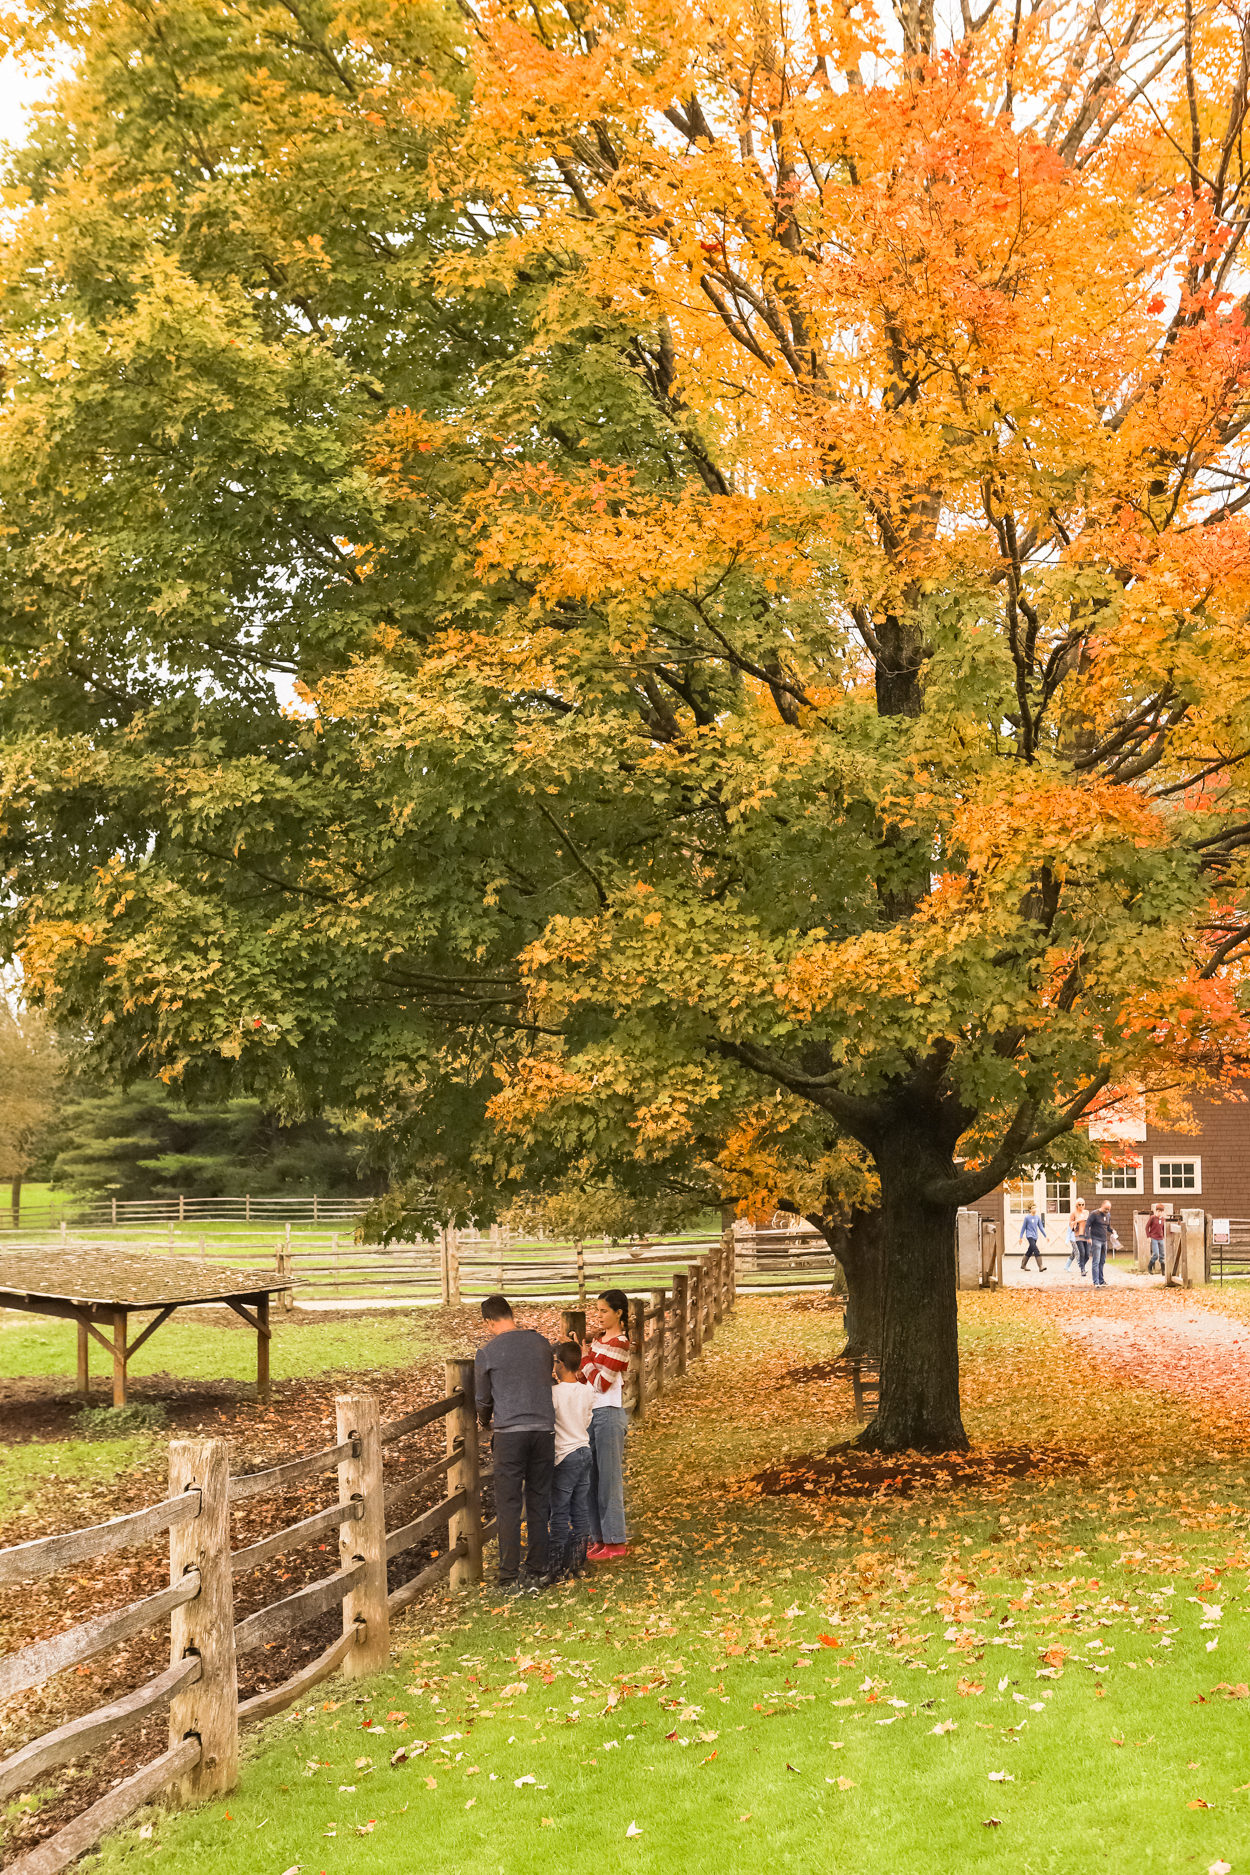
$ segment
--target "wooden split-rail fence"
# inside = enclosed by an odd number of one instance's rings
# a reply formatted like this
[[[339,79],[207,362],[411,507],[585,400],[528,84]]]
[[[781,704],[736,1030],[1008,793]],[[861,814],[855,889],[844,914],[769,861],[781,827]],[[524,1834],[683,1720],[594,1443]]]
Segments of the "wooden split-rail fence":
[[[30,1788],[50,1772],[168,1709],[168,1748],[52,1836],[9,1866],[7,1875],[55,1875],[167,1786],[182,1804],[227,1791],[237,1777],[240,1724],[282,1711],[337,1669],[356,1678],[388,1664],[390,1618],[445,1574],[455,1584],[482,1579],[484,1546],[497,1527],[482,1521],[480,1487],[492,1474],[480,1468],[472,1361],[446,1363],[446,1397],[399,1419],[380,1424],[377,1400],[364,1392],[337,1399],[337,1444],[264,1471],[231,1476],[225,1440],[175,1440],[170,1445],[169,1497],[163,1502],[97,1526],[0,1550],[0,1587],[34,1580],[169,1532],[170,1587],[0,1658],[0,1698],[7,1698],[169,1619],[170,1667],[142,1687],[29,1743],[0,1762],[0,1802]],[[340,1605],[343,1633],[318,1658],[279,1686],[239,1703],[236,1664],[240,1655],[290,1634]],[[338,1529],[339,1568],[235,1623],[233,1578]],[[246,1498],[269,1497],[337,1469],[338,1502],[242,1550],[231,1549],[230,1506]],[[382,1450],[441,1419],[447,1423],[447,1455],[434,1465],[385,1489]],[[444,1553],[395,1591],[387,1593],[387,1562],[447,1526]],[[445,1479],[445,1496],[400,1529],[386,1529],[386,1508],[399,1494]]]
[[[447,1361],[445,1397],[399,1419],[380,1424],[377,1400],[365,1392],[337,1399],[337,1444],[265,1470],[231,1476],[226,1440],[176,1440],[170,1443],[169,1496],[158,1504],[98,1525],[0,1550],[0,1587],[48,1578],[61,1570],[169,1534],[170,1586],[132,1605],[92,1619],[0,1659],[0,1701],[36,1685],[170,1619],[170,1667],[144,1686],[29,1743],[0,1762],[0,1802],[27,1790],[49,1773],[168,1710],[168,1747],[50,1838],[8,1866],[7,1875],[56,1875],[164,1789],[183,1805],[229,1790],[237,1778],[240,1724],[275,1715],[337,1670],[357,1678],[387,1666],[390,1618],[444,1575],[456,1586],[483,1579],[483,1546],[497,1534],[497,1521],[482,1522],[481,1486],[494,1475],[481,1465],[472,1360]],[[702,1353],[735,1301],[735,1265],[732,1232],[646,1298],[630,1298],[630,1365],[625,1401],[637,1419]],[[235,1622],[233,1578],[338,1529],[338,1570]],[[339,1606],[343,1633],[321,1655],[280,1685],[240,1703],[236,1663],[241,1654],[286,1636]],[[230,1509],[243,1499],[271,1497],[337,1469],[338,1502],[243,1549],[231,1550]],[[446,1457],[386,1489],[382,1450],[441,1420],[446,1420]],[[402,1586],[387,1593],[387,1562],[447,1526],[445,1552]],[[387,1532],[386,1509],[397,1497],[444,1479],[442,1500],[402,1527]],[[586,1330],[585,1310],[564,1310],[564,1331],[580,1341]]]

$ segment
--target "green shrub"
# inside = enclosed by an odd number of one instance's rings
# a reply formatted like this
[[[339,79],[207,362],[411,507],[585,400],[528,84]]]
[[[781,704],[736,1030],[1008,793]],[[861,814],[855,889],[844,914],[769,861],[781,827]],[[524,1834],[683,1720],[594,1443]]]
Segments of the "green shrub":
[[[114,1438],[163,1428],[167,1420],[166,1410],[160,1403],[147,1404],[134,1404],[123,1407],[84,1407],[79,1411],[75,1430],[86,1438]]]

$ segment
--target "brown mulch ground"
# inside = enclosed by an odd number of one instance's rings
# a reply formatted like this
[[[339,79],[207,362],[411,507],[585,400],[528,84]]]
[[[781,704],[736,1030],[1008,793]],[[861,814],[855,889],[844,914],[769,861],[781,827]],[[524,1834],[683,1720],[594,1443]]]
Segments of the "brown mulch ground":
[[[443,1366],[426,1362],[407,1369],[333,1375],[275,1383],[271,1404],[262,1408],[235,1383],[193,1384],[158,1374],[137,1379],[131,1388],[134,1404],[158,1402],[165,1408],[169,1435],[221,1437],[230,1441],[232,1471],[263,1469],[336,1441],[335,1396],[364,1389],[378,1396],[382,1420],[393,1419],[443,1396]],[[0,1590],[0,1651],[8,1652],[151,1594],[169,1584],[168,1537],[40,1581]],[[0,1756],[142,1684],[170,1664],[167,1623],[0,1705]],[[34,1813],[17,1808],[0,1821],[0,1861],[33,1847],[166,1747],[166,1723],[156,1719],[49,1776],[62,1793]],[[63,1517],[48,1509],[7,1521],[0,1542],[27,1541],[124,1514],[164,1498],[166,1478],[163,1464],[122,1473],[113,1485],[71,1495]],[[74,1434],[78,1402],[56,1379],[0,1380],[0,1442],[52,1441]],[[337,1568],[337,1537],[283,1555],[235,1581],[235,1622]],[[341,1630],[341,1614],[335,1610],[289,1637],[239,1658],[239,1700],[279,1684],[321,1653]],[[233,1512],[233,1548],[243,1548],[337,1500],[334,1472],[275,1498],[244,1501]],[[387,1490],[435,1462],[446,1449],[442,1421],[384,1449]],[[449,1350],[479,1342],[485,1332],[477,1311],[447,1309],[425,1317]],[[387,1585],[392,1591],[418,1573],[442,1548],[440,1532],[390,1562]],[[400,1489],[386,1516],[391,1529],[409,1521],[444,1495],[439,1480],[413,1493]],[[558,1339],[558,1312],[526,1309],[525,1322]],[[484,1492],[486,1516],[493,1515],[489,1484]],[[318,1311],[318,1322],[337,1318]],[[355,1311],[341,1319],[367,1319]]]
[[[946,1489],[981,1484],[996,1478],[1017,1478],[1082,1462],[1068,1453],[1022,1447],[926,1456],[917,1454],[885,1457],[850,1447],[832,1447],[824,1456],[801,1457],[755,1474],[751,1480],[762,1496],[864,1497],[877,1494],[894,1497],[910,1496],[923,1489]]]

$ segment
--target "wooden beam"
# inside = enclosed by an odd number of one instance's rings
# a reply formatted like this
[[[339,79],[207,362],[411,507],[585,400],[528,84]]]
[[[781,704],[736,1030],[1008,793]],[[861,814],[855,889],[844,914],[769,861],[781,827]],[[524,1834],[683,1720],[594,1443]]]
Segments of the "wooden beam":
[[[257,1340],[257,1400],[261,1403],[268,1403],[271,1391],[270,1364],[270,1349],[271,1331],[269,1323],[270,1298],[266,1295],[258,1299],[256,1324]]]
[[[126,1357],[128,1362],[144,1343],[173,1313],[177,1304],[166,1305],[134,1342],[127,1348]]]
[[[154,1797],[163,1787],[199,1761],[202,1748],[198,1737],[185,1740],[112,1788],[91,1807],[17,1861],[8,1865],[8,1875],[57,1875],[145,1803]]]
[[[116,1409],[127,1405],[127,1362],[126,1355],[127,1333],[127,1313],[124,1309],[118,1308],[113,1311],[113,1404]]]
[[[142,1722],[153,1711],[200,1677],[202,1669],[198,1656],[180,1661],[136,1690],[33,1741],[0,1762],[0,1802],[21,1791],[33,1789],[47,1772]]]
[[[269,1310],[269,1295],[256,1298],[248,1298],[256,1302],[257,1312],[256,1316],[251,1315],[241,1301],[233,1297],[220,1298],[252,1329],[266,1338],[270,1338],[271,1331],[268,1326]]]
[[[77,1324],[77,1393],[80,1398],[86,1401],[89,1397],[89,1324],[80,1318]]]
[[[87,1333],[97,1341],[111,1360],[114,1352],[113,1342],[104,1335],[96,1325],[95,1321],[83,1310],[74,1310],[72,1318],[76,1320],[81,1327],[85,1326]]]

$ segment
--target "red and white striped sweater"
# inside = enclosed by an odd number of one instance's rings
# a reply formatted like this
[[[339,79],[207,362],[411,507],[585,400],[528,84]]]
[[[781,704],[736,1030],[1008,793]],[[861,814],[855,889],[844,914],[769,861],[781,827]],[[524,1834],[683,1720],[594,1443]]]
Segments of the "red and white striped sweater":
[[[583,1357],[578,1378],[599,1394],[616,1393],[619,1400],[619,1388],[629,1364],[629,1340],[623,1332],[609,1335],[596,1337]]]

